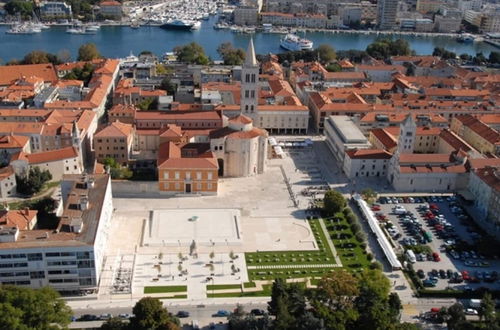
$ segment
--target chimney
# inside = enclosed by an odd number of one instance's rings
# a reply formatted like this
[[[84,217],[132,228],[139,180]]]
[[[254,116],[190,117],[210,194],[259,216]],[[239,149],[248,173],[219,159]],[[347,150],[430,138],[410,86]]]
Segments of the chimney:
[[[88,197],[85,195],[81,195],[80,198],[79,202],[80,210],[83,211],[87,210],[89,205]]]
[[[23,211],[23,214],[27,216],[28,214],[29,216],[29,211],[30,211],[28,207],[25,207]]]

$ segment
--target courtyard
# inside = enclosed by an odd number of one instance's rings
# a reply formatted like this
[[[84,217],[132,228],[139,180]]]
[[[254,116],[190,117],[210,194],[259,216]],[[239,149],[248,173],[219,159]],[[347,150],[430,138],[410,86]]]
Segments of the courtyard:
[[[317,219],[307,220],[306,211],[310,198],[300,193],[310,185],[327,185],[332,179],[325,169],[312,147],[290,152],[287,158],[270,160],[265,174],[254,177],[221,179],[218,196],[168,197],[145,193],[134,197],[114,195],[115,209],[105,264],[101,278],[99,297],[119,298],[126,294],[136,298],[146,294],[166,299],[201,299],[223,293],[230,295],[243,294],[264,294],[268,288],[264,285],[278,276],[292,280],[317,277],[344,265],[366,266],[365,256],[352,247],[341,246],[348,241],[330,238],[340,227],[329,220]],[[345,189],[348,184],[337,171],[339,184]],[[338,255],[334,242],[340,246],[341,250]]]

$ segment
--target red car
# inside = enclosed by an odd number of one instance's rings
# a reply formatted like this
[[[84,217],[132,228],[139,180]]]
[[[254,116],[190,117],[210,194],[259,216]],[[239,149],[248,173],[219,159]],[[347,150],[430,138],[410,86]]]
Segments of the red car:
[[[371,210],[374,211],[380,211],[381,209],[379,205],[375,205],[373,206],[372,206]]]
[[[430,206],[430,209],[436,210],[439,210],[439,207],[435,204],[430,204],[429,208]]]
[[[432,256],[435,262],[439,262],[440,261],[440,257],[438,253],[437,252],[433,252],[435,253],[432,253]]]
[[[468,272],[469,271],[465,271],[465,270],[461,272],[463,280],[468,281],[470,280],[470,276]]]

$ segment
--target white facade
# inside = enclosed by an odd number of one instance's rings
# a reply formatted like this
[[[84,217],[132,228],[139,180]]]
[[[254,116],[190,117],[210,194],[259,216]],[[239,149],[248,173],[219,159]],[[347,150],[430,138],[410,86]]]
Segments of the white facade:
[[[245,62],[242,68],[241,81],[240,109],[242,114],[251,118],[256,123],[258,119],[258,110],[259,84],[259,67],[255,55],[253,41],[251,38],[250,40],[246,54]]]
[[[345,156],[343,166],[343,170],[347,177],[351,179],[358,177],[386,177],[389,164],[389,159],[366,159],[352,158],[347,155]]]
[[[345,151],[349,149],[367,149],[371,147],[371,145],[368,140],[354,123],[348,116],[330,116],[325,121],[325,127],[324,131],[327,144],[334,156],[340,163],[344,163]]]
[[[14,171],[12,171],[10,175],[3,176],[3,177],[0,181],[0,198],[4,199],[9,197],[13,197],[15,195],[17,186],[15,175]]]
[[[377,23],[380,30],[392,30],[396,28],[396,22],[398,2],[397,0],[381,0],[377,2]]]
[[[24,235],[28,235],[30,231],[23,231],[10,237],[13,239],[9,242],[5,240],[0,241],[0,283],[5,284],[19,285],[34,288],[50,286],[59,291],[95,290],[98,285],[102,267],[104,251],[106,246],[113,209],[110,176],[104,175],[98,189],[104,189],[103,194],[104,198],[89,206],[90,213],[95,214],[97,219],[84,218],[83,226],[93,226],[86,220],[97,221],[95,236],[92,243],[86,244],[82,241],[65,241],[65,239],[57,240],[58,232],[49,231],[40,233],[40,238],[36,238],[29,243],[19,238]],[[67,189],[75,180],[62,181],[61,187],[63,198]],[[94,213],[93,207],[101,209]]]

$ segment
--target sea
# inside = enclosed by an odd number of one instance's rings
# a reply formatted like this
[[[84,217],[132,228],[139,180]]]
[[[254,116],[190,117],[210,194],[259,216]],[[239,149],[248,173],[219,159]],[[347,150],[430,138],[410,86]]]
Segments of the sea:
[[[279,53],[284,51],[279,47],[279,42],[283,35],[279,34],[259,32],[251,34],[237,33],[227,30],[214,30],[213,26],[217,19],[215,15],[208,20],[203,22],[200,30],[192,31],[164,30],[157,26],[143,26],[138,29],[133,29],[127,26],[103,26],[95,35],[76,35],[66,33],[66,26],[54,26],[37,34],[29,35],[17,35],[5,34],[9,26],[0,26],[0,59],[4,62],[14,59],[22,59],[25,54],[34,50],[41,50],[57,54],[61,50],[68,50],[75,60],[78,49],[82,44],[90,42],[95,44],[103,56],[111,58],[118,58],[127,56],[132,53],[136,55],[142,51],[150,51],[160,56],[167,52],[171,52],[175,46],[195,42],[204,47],[206,53],[213,59],[218,59],[217,48],[222,42],[230,42],[236,47],[246,48],[250,38],[254,39],[257,54]],[[500,51],[493,46],[482,42],[477,42],[466,44],[457,42],[453,36],[430,36],[406,35],[400,34],[392,37],[406,39],[415,52],[421,55],[432,54],[435,47],[443,47],[458,54],[466,53],[472,55],[481,52],[487,57],[491,51]],[[338,50],[347,50],[351,49],[362,50],[379,37],[374,33],[330,32],[299,32],[298,34],[314,42],[315,47],[322,44],[327,44]]]

